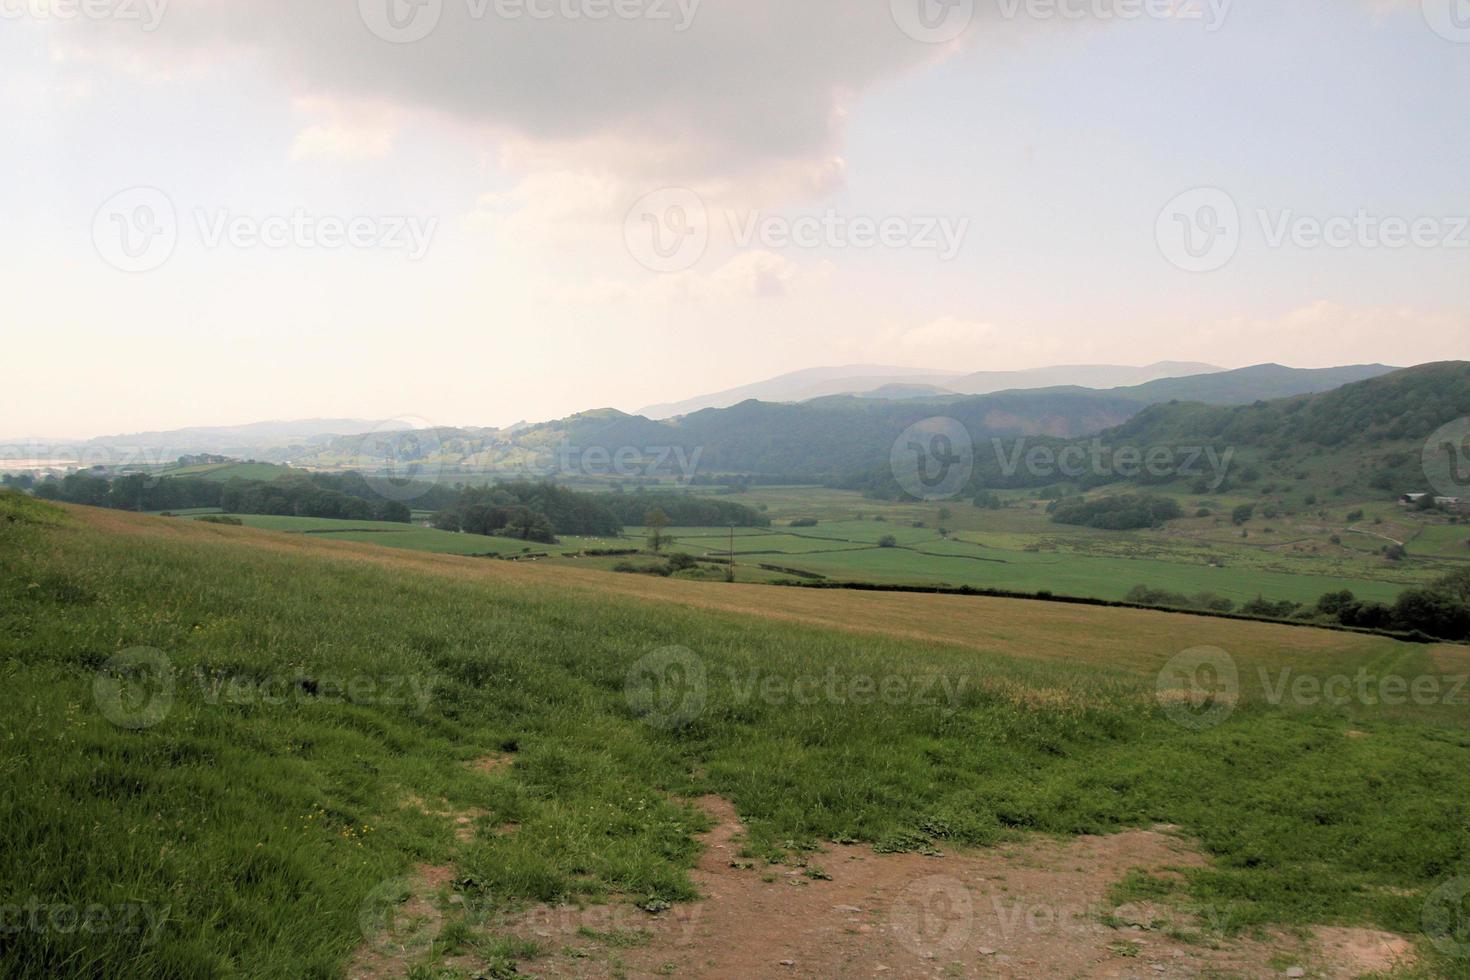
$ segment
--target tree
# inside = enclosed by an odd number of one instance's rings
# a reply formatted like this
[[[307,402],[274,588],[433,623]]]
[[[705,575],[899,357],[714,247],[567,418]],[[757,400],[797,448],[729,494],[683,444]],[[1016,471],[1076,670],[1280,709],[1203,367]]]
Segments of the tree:
[[[1232,513],[1232,522],[1237,526],[1245,524],[1254,517],[1255,509],[1254,505],[1246,504],[1235,507]]]
[[[666,533],[666,529],[670,524],[670,520],[662,507],[655,506],[646,513],[645,520],[645,526],[649,529],[648,544],[650,550],[657,554],[667,545],[672,543],[674,539]]]
[[[879,540],[877,545],[881,548],[897,548],[897,540],[895,536],[891,535],[884,535]]]

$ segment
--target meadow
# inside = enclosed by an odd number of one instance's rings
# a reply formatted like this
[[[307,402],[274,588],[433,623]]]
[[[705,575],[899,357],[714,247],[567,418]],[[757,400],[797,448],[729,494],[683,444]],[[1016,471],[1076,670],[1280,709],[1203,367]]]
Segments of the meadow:
[[[340,977],[365,936],[362,909],[419,862],[454,866],[447,893],[486,908],[545,901],[635,903],[654,911],[695,898],[688,874],[706,818],[684,801],[706,793],[731,799],[749,828],[749,859],[781,868],[848,841],[922,853],[986,847],[1036,834],[1071,836],[1169,822],[1198,839],[1210,863],[1149,884],[1151,899],[1210,905],[1229,934],[1322,923],[1378,926],[1416,939],[1422,976],[1470,976],[1462,937],[1424,934],[1426,904],[1441,887],[1470,876],[1470,710],[1452,697],[1332,701],[1278,696],[1273,677],[1372,674],[1450,686],[1470,669],[1466,648],[1158,612],[940,596],[864,595],[695,583],[397,550],[294,534],[52,505],[0,494],[0,661],[5,669],[0,907],[144,907],[148,928],[19,928],[0,945],[0,972],[7,976],[186,977]],[[454,920],[412,964],[413,977],[456,976],[455,957],[475,955],[487,977],[531,973],[558,950],[511,940],[482,923]],[[1161,671],[1201,644],[1227,652],[1240,672],[1238,695],[1185,703],[1156,695]],[[770,694],[802,678],[831,676],[946,692],[938,697],[794,699]]]

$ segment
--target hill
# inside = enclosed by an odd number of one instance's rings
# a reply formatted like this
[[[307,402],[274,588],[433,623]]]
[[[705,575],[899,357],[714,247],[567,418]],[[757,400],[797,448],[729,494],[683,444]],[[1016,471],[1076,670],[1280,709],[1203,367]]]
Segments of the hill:
[[[1235,370],[1188,377],[1165,378],[1119,391],[1149,404],[1178,400],[1198,402],[1214,405],[1238,405],[1255,401],[1328,391],[1344,385],[1385,375],[1399,369],[1380,365],[1365,365],[1318,369],[1296,369],[1274,364],[1267,364]]]
[[[1017,371],[966,373],[960,371],[869,366],[823,367],[790,373],[772,379],[674,403],[648,406],[637,413],[655,419],[673,418],[709,408],[727,408],[746,401],[797,402],[837,395],[867,395],[871,397],[895,397],[872,393],[889,387],[898,390],[932,387],[959,394],[974,395],[1052,387],[1111,388],[1164,378],[1201,374],[1221,369],[1198,363],[1162,362],[1144,367],[1126,367],[1102,365],[1059,366]]]
[[[1425,465],[1444,471],[1450,462],[1443,447],[1430,447],[1437,461],[1425,462],[1426,440],[1440,428],[1470,416],[1470,362],[1434,363],[1390,373],[1324,392],[1230,407],[1174,402],[1146,407],[1129,420],[1086,441],[1054,440],[1031,443],[1054,460],[1067,450],[1088,455],[1094,444],[1104,447],[1110,460],[1125,446],[1141,459],[1152,449],[1178,461],[1184,452],[1204,448],[1229,465],[1219,482],[1166,467],[1157,472],[1121,475],[1117,466],[1097,470],[1091,462],[1071,476],[1052,466],[1031,469],[1019,462],[1015,443],[978,454],[973,488],[1040,487],[1061,483],[1084,489],[1118,482],[1149,485],[1172,484],[1204,494],[1247,488],[1253,493],[1270,493],[1272,488],[1306,494],[1392,496],[1431,488]],[[873,474],[869,486],[885,493],[898,493],[891,476],[880,471]],[[1444,495],[1470,481],[1444,473],[1435,488]]]
[[[1434,681],[1466,666],[1463,651],[1308,629],[1152,613],[938,596],[857,595],[677,582],[401,552],[267,532],[44,504],[0,493],[0,655],[8,665],[0,738],[25,747],[0,774],[0,903],[81,901],[129,911],[130,930],[21,929],[0,946],[0,973],[17,976],[64,975],[80,960],[101,976],[339,976],[377,949],[396,949],[398,972],[560,973],[619,954],[605,932],[572,929],[555,941],[512,941],[501,929],[519,909],[610,905],[645,928],[654,909],[680,915],[699,894],[689,877],[707,820],[684,801],[716,794],[743,820],[752,867],[739,882],[792,872],[807,883],[790,915],[829,908],[851,858],[907,851],[920,876],[951,873],[968,849],[1023,845],[1026,834],[1107,834],[1169,821],[1202,852],[1167,878],[1123,881],[1124,859],[1101,886],[1147,888],[1149,902],[1219,908],[1219,921],[1195,925],[1207,945],[1232,944],[1238,930],[1363,924],[1421,937],[1424,903],[1470,852],[1467,824],[1422,801],[1426,784],[1447,800],[1470,798],[1470,751],[1463,710],[1443,705],[1302,707],[1274,700],[1269,678],[1289,663],[1294,677],[1391,671]],[[1241,677],[1238,696],[1191,705],[1155,694],[1178,651],[1202,643],[1230,653]],[[1449,976],[1454,963],[1422,943],[1432,975]],[[916,953],[894,953],[905,974],[931,969]],[[415,920],[441,941],[415,943]]]

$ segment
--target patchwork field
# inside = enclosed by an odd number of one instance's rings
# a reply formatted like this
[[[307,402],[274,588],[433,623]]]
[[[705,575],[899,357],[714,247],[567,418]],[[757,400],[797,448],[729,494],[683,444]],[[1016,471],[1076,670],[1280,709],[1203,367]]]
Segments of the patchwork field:
[[[1470,669],[1466,648],[1147,611],[945,596],[821,592],[612,574],[549,563],[493,562],[257,529],[47,505],[0,497],[0,659],[5,665],[0,906],[112,910],[109,929],[18,928],[0,946],[0,974],[112,976],[658,976],[711,968],[765,906],[761,944],[737,941],[747,973],[830,976],[833,964],[890,965],[894,976],[1024,974],[1037,949],[1070,950],[1055,966],[1086,976],[1191,968],[1227,975],[1341,975],[1344,950],[1368,941],[1406,976],[1470,976],[1457,883],[1470,881],[1470,711],[1455,688]],[[970,910],[936,932],[920,921],[932,890]],[[1201,659],[1235,673],[1234,683],[1177,684]],[[1086,933],[1003,924],[1064,919],[1083,921]],[[1005,895],[1027,902],[1019,920],[994,914]]]

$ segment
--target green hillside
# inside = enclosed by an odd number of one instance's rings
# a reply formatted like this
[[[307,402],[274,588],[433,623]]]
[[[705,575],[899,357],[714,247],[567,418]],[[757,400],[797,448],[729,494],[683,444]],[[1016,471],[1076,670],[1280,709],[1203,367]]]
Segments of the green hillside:
[[[19,929],[0,944],[0,975],[189,978],[198,976],[340,977],[379,917],[409,897],[414,866],[445,868],[438,891],[416,899],[444,925],[403,963],[413,976],[510,976],[579,968],[560,946],[506,938],[494,914],[533,902],[611,902],[641,916],[697,897],[688,876],[706,820],[683,801],[708,792],[731,800],[749,827],[748,858],[777,880],[789,870],[829,905],[819,867],[854,843],[935,854],[1045,834],[1096,834],[1168,822],[1199,841],[1210,862],[1129,887],[1220,911],[1201,943],[1224,942],[1244,931],[1315,923],[1364,924],[1422,937],[1426,898],[1446,879],[1470,873],[1470,719],[1456,703],[1313,705],[1272,700],[1268,672],[1393,674],[1440,680],[1465,661],[1453,650],[1288,627],[981,599],[936,606],[937,597],[864,597],[666,582],[343,545],[235,528],[54,505],[3,493],[0,507],[0,659],[6,670],[0,736],[8,750],[0,776],[0,905],[142,910],[124,930]],[[1230,651],[1242,667],[1240,694],[1206,724],[1180,724],[1180,707],[1154,695],[1159,670],[1181,650],[1203,643]],[[946,681],[932,700],[749,697],[747,680],[827,677]],[[1428,976],[1466,976],[1464,966],[1422,942]],[[695,595],[731,596],[746,612],[691,607]],[[662,686],[670,662],[693,687],[670,699]],[[926,626],[955,633],[945,642],[903,636]]]

